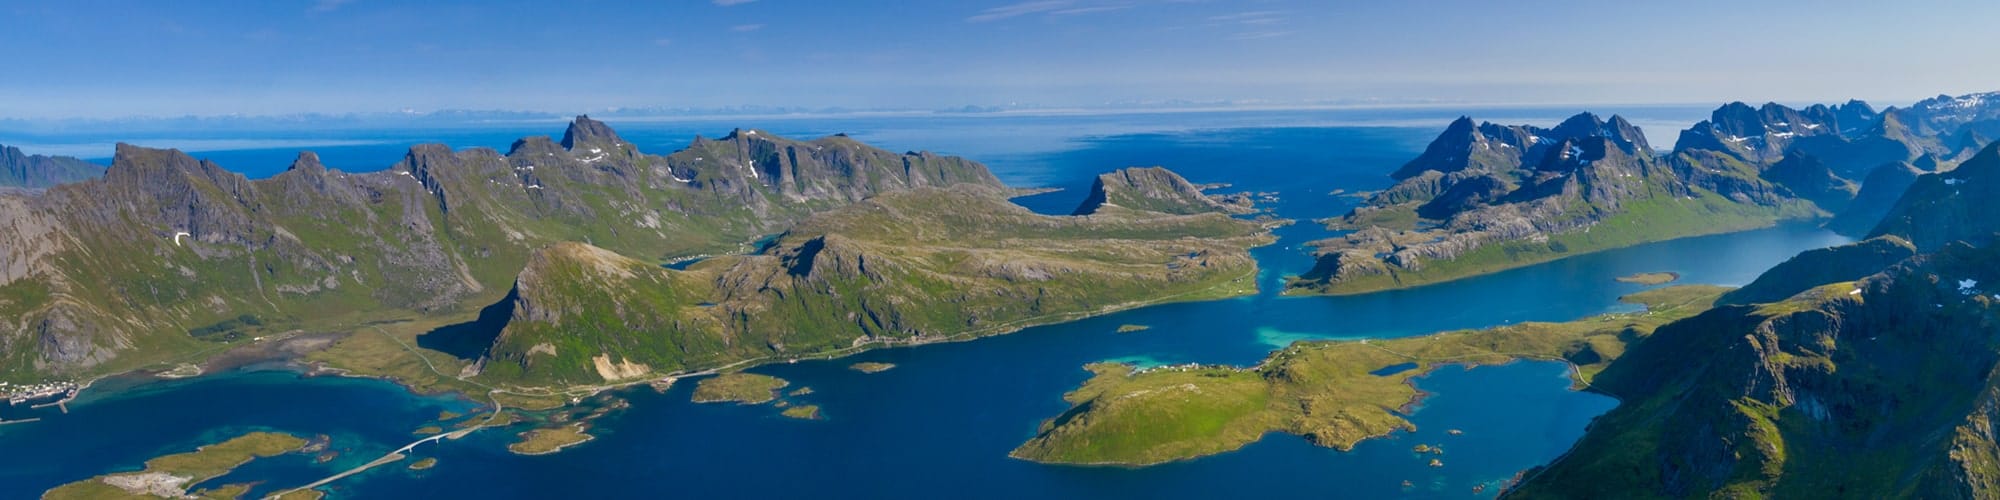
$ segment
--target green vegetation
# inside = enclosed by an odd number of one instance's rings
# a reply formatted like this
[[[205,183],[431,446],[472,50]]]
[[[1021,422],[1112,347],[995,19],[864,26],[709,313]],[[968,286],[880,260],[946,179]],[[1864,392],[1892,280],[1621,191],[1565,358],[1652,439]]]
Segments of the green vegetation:
[[[196,451],[158,457],[146,462],[144,470],[137,472],[107,474],[63,485],[45,492],[44,498],[53,500],[70,499],[177,497],[188,495],[199,498],[234,498],[247,490],[247,485],[227,485],[218,489],[188,492],[187,488],[224,474],[252,460],[297,451],[308,443],[304,440],[287,434],[254,432],[219,443],[201,447]]]
[[[1119,209],[1081,218],[1038,215],[1008,201],[998,191],[963,186],[951,189],[917,189],[882,195],[811,218],[779,237],[761,254],[717,257],[677,271],[582,244],[556,244],[536,254],[515,283],[520,297],[514,318],[494,346],[480,380],[500,387],[555,388],[627,383],[662,374],[688,373],[740,363],[843,356],[874,347],[968,339],[1154,304],[1254,294],[1256,265],[1247,249],[1273,241],[1265,225],[1214,213],[1181,216]]]
[[[1618,407],[1596,420],[1567,456],[1531,473],[1516,492],[1526,498],[1658,497],[1763,498],[1993,498],[1996,444],[1989,426],[2000,409],[1993,404],[2000,356],[1991,325],[2000,300],[1979,286],[2000,282],[2000,250],[1955,244],[1938,253],[1915,257],[1861,280],[1815,286],[1770,303],[1720,306],[1703,314],[1663,326],[1595,377],[1593,388],[1622,399]]]
[[[718,375],[701,380],[692,396],[692,401],[697,403],[734,402],[745,404],[761,404],[775,399],[777,391],[789,385],[788,381],[767,375],[739,372]]]
[[[820,408],[815,405],[798,405],[785,408],[781,413],[783,416],[796,419],[812,420],[820,418]]]
[[[1082,464],[1154,464],[1235,450],[1273,431],[1301,435],[1315,444],[1346,450],[1361,440],[1412,427],[1398,411],[1419,396],[1409,380],[1445,364],[1479,365],[1503,363],[1518,359],[1564,360],[1576,366],[1577,383],[1584,386],[1628,345],[1645,338],[1657,326],[1704,311],[1727,289],[1703,286],[1680,286],[1647,291],[1624,298],[1648,307],[1645,312],[1610,314],[1564,323],[1532,323],[1397,339],[1299,342],[1276,352],[1256,367],[1172,366],[1141,370],[1120,364],[1094,364],[1087,367],[1095,376],[1065,397],[1075,407],[1043,424],[1037,436],[1013,451],[1012,456],[1042,462]],[[1373,373],[1381,368],[1414,362],[1417,368],[1384,375]]]
[[[416,461],[407,467],[409,470],[416,471],[426,470],[435,467],[438,461],[435,457],[427,457]]]
[[[1672,272],[1648,272],[1646,273],[1638,273],[1626,276],[1616,278],[1617,282],[1653,286],[1671,283],[1680,280],[1680,274]]]
[[[1578,230],[1549,235],[1544,239],[1523,239],[1491,242],[1451,259],[1425,261],[1417,270],[1377,262],[1370,263],[1371,271],[1330,280],[1323,274],[1310,274],[1289,281],[1287,293],[1346,295],[1438,283],[1482,275],[1594,252],[1680,238],[1726,233],[1772,226],[1780,221],[1816,216],[1816,210],[1810,203],[1793,200],[1774,207],[1734,202],[1711,191],[1699,190],[1699,197],[1688,199],[1657,190],[1650,197],[1626,200],[1623,211]]]
[[[1123,324],[1116,329],[1116,333],[1124,334],[1125,333],[1132,333],[1148,330],[1152,327],[1145,325],[1127,324]]]
[[[895,368],[896,365],[890,363],[872,362],[861,362],[850,365],[850,369],[864,373],[870,373],[868,374],[878,373]]]
[[[519,434],[519,441],[509,445],[508,449],[514,453],[524,455],[542,455],[556,453],[566,448],[586,442],[595,437],[585,432],[582,423],[556,427],[538,428]]]
[[[742,251],[744,243],[795,225],[807,217],[876,194],[922,186],[965,184],[1001,187],[983,166],[960,158],[879,150],[840,136],[802,142],[764,134],[738,134],[722,140],[703,139],[670,156],[642,155],[604,128],[573,152],[545,138],[524,138],[510,153],[429,145],[413,147],[403,162],[382,172],[351,174],[327,169],[306,154],[286,173],[254,181],[178,152],[123,146],[102,178],[54,187],[41,194],[0,194],[0,226],[20,230],[1,243],[16,269],[0,281],[0,316],[11,320],[1,334],[22,334],[28,326],[60,340],[0,353],[0,380],[20,383],[87,378],[102,374],[196,362],[261,337],[356,331],[361,324],[460,315],[502,299],[532,253],[553,242],[583,241],[646,261]],[[334,355],[320,361],[339,368],[366,372],[369,357]],[[753,165],[786,164],[786,177],[756,177]],[[579,120],[576,126],[603,128],[595,121]]]

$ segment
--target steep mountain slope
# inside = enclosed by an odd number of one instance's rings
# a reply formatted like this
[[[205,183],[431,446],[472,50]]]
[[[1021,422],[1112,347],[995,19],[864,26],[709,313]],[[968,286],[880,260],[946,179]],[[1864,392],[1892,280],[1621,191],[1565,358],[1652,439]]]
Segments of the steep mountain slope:
[[[1593,386],[1623,399],[1621,406],[1597,420],[1569,455],[1529,477],[1511,496],[1526,498],[1631,497],[1859,497],[1986,498],[1998,494],[1993,421],[2000,408],[2000,341],[1993,335],[2000,299],[1986,284],[2000,281],[2000,251],[1955,243],[1935,254],[1917,257],[1859,282],[1829,284],[1771,305],[1725,307],[1662,327],[1599,375]]]
[[[1981,245],[1991,241],[2000,221],[2000,204],[1993,203],[2000,194],[2000,143],[1987,147],[1955,169],[1944,173],[1919,177],[1887,213],[1869,236],[1890,235],[1905,236],[1920,249],[1930,252],[1954,241],[1966,241]]]
[[[1897,236],[1882,236],[1868,240],[1840,246],[1805,251],[1768,270],[1751,283],[1724,295],[1720,302],[1727,304],[1752,304],[1777,302],[1822,285],[1856,280],[1878,272],[1917,254],[1916,247]]]
[[[1181,190],[1150,191],[1133,196],[1162,195],[1148,204],[1126,197],[1124,207],[1084,217],[1042,216],[1007,202],[1002,191],[969,184],[945,189],[923,188],[882,195],[810,218],[755,255],[716,257],[677,272],[582,244],[564,243],[539,251],[518,278],[515,314],[485,360],[483,377],[502,383],[562,385],[609,382],[646,375],[710,368],[745,359],[778,359],[844,353],[866,346],[934,342],[1010,332],[1015,329],[1158,302],[1224,297],[1254,292],[1255,263],[1246,250],[1273,241],[1262,224],[1225,216],[1223,206],[1189,215],[1131,209],[1130,205],[1182,208]]]
[[[1619,408],[1599,419],[1569,455],[1527,478],[1515,497],[1708,496],[1990,498],[2000,494],[2000,452],[1993,423],[2000,409],[2000,340],[1992,334],[2000,323],[2000,249],[1989,244],[2000,225],[1981,186],[2000,174],[2000,146],[1993,146],[1953,171],[1919,178],[1867,242],[1804,253],[1724,299],[1739,304],[1663,327],[1601,373],[1594,387],[1623,399]],[[1912,250],[1924,252],[1857,281],[1844,281]]]
[[[1402,181],[1342,218],[1328,221],[1330,229],[1353,231],[1335,239],[1314,243],[1321,249],[1316,267],[1287,284],[1293,292],[1346,294],[1438,282],[1610,248],[1664,239],[1765,226],[1784,218],[1815,215],[1813,207],[1757,176],[1758,170],[1725,156],[1721,168],[1708,166],[1683,154],[1665,158],[1654,156],[1637,130],[1616,116],[1607,123],[1583,113],[1553,130],[1569,130],[1581,135],[1556,139],[1553,134],[1531,135],[1518,146],[1491,140],[1480,130],[1537,132],[1534,128],[1470,127],[1463,118],[1435,140],[1424,156],[1404,168]],[[1465,165],[1432,161],[1468,148],[1483,152],[1485,160]],[[1840,190],[1838,182],[1828,178],[1824,190]],[[1445,173],[1437,168],[1465,168]]]
[[[414,146],[400,163],[380,173],[350,174],[326,169],[308,152],[281,175],[254,181],[178,152],[120,145],[113,164],[100,179],[58,186],[40,193],[0,195],[0,380],[27,380],[110,371],[155,362],[241,338],[293,329],[470,309],[499,299],[536,249],[558,241],[583,241],[626,255],[659,258],[723,252],[819,213],[876,194],[925,186],[1000,185],[983,166],[967,160],[921,153],[890,153],[839,136],[800,142],[744,129],[719,140],[697,138],[689,148],[664,157],[644,154],[600,122],[579,116],[559,143],[543,136],[518,140],[506,154],[482,148],[455,151],[443,145]]]
[[[1899,162],[1882,165],[1872,170],[1863,181],[1859,190],[1846,209],[1826,224],[1825,228],[1845,235],[1860,236],[1865,235],[1885,217],[1902,195],[1924,171],[1909,163]]]
[[[97,177],[103,173],[105,167],[71,157],[57,157],[24,154],[19,148],[0,145],[0,188],[8,187],[38,189]]]

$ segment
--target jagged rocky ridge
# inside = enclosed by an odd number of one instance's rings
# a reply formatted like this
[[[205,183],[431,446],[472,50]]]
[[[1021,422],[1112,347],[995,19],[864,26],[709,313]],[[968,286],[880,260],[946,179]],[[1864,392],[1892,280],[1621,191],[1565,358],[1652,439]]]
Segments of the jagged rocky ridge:
[[[97,177],[103,173],[105,167],[72,157],[59,156],[29,155],[15,147],[0,145],[0,188],[16,188],[39,189]]]
[[[552,242],[583,241],[625,255],[654,259],[733,251],[746,241],[787,228],[810,215],[885,192],[963,184],[996,188],[1000,184],[982,165],[962,158],[882,151],[841,136],[799,141],[741,129],[719,139],[697,138],[688,148],[663,156],[644,154],[602,123],[579,116],[559,142],[543,137],[522,138],[505,153],[483,148],[459,150],[436,144],[413,147],[401,162],[385,171],[355,175],[326,168],[307,152],[281,175],[255,181],[177,151],[121,145],[104,177],[29,193],[0,194],[0,380],[93,373],[146,364],[202,348],[211,340],[412,314],[444,313],[477,307],[501,298],[534,251]]]
[[[945,188],[921,188],[886,194],[811,217],[756,254],[715,257],[681,270],[667,269],[578,243],[557,244],[535,254],[517,280],[513,317],[483,363],[482,378],[505,383],[569,385],[595,384],[718,366],[742,360],[775,360],[838,354],[869,346],[922,343],[975,337],[1161,301],[1226,297],[1254,291],[1255,264],[1247,249],[1272,241],[1260,223],[1230,217],[1222,205],[1182,214],[1185,190],[1133,191],[1118,208],[1083,217],[1040,216],[1007,201],[1005,191],[968,184]],[[1106,177],[1159,179],[1162,186],[1187,185],[1178,175],[1159,169],[1130,169]]]
[[[1878,111],[1859,101],[1799,110],[1772,103],[1757,107],[1732,102],[1683,133],[1674,151],[1656,155],[1637,128],[1616,116],[1606,121],[1585,112],[1552,129],[1455,121],[1423,153],[1393,174],[1399,183],[1377,193],[1347,215],[1326,221],[1330,228],[1350,232],[1319,243],[1319,264],[1288,284],[1295,293],[1355,293],[1436,282],[1618,246],[1768,225],[1780,220],[1841,215],[1834,227],[1855,235],[1874,225],[1907,175],[1900,165],[1944,171],[1973,156],[1967,145],[1984,144],[1984,131],[1999,125],[2000,100],[1974,95],[1929,100],[1909,108]],[[1886,185],[1873,190],[1856,181],[1873,172]]]

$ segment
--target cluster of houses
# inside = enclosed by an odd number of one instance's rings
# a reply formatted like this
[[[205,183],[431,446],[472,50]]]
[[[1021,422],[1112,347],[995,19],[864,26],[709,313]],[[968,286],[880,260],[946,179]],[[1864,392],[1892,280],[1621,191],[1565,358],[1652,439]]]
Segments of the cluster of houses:
[[[78,389],[77,384],[70,382],[52,382],[17,385],[6,382],[0,380],[0,394],[6,397],[10,405],[18,405],[30,401],[60,396],[68,396]]]

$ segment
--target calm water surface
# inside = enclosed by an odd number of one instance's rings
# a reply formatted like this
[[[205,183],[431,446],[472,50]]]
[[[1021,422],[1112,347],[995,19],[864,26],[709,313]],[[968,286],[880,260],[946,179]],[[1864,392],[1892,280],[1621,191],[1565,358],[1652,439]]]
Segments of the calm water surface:
[[[1431,395],[1410,418],[1420,430],[1364,442],[1349,453],[1315,447],[1294,436],[1275,434],[1238,452],[1142,469],[1037,465],[1005,457],[1044,420],[1068,408],[1061,395],[1087,378],[1081,366],[1098,360],[1252,364],[1276,347],[1301,339],[1392,337],[1528,321],[1560,321],[1626,308],[1615,298],[1645,288],[1612,279],[1637,272],[1675,271],[1690,283],[1741,284],[1795,252],[1843,242],[1840,237],[1808,227],[1786,227],[1632,247],[1439,285],[1351,297],[1283,298],[1273,294],[1283,277],[1312,265],[1301,244],[1328,234],[1305,220],[1340,214],[1354,201],[1328,191],[1377,189],[1436,132],[1434,128],[1356,127],[1229,128],[1169,127],[1166,131],[1063,135],[1038,122],[1018,126],[1043,135],[1039,148],[1003,140],[976,156],[1013,184],[1071,188],[1017,201],[1044,213],[1067,213],[1095,173],[1130,165],[1164,165],[1198,182],[1228,182],[1237,190],[1279,192],[1278,214],[1303,223],[1279,230],[1280,242],[1254,251],[1263,267],[1264,294],[1230,300],[1163,305],[964,343],[874,351],[839,360],[754,368],[815,391],[788,401],[822,406],[824,421],[784,419],[774,407],[689,404],[690,383],[660,394],[644,389],[620,392],[632,405],[597,422],[595,440],[555,455],[522,458],[504,450],[514,431],[484,431],[455,442],[423,446],[415,455],[440,459],[428,472],[384,466],[330,487],[337,496],[357,498],[659,496],[888,498],[1078,496],[1183,498],[1256,495],[1466,497],[1480,484],[1490,497],[1502,480],[1557,456],[1580,436],[1587,422],[1616,404],[1609,397],[1569,391],[1564,366],[1533,361],[1473,369],[1446,367],[1417,381]],[[331,437],[340,455],[325,463],[302,455],[256,462],[210,484],[267,480],[257,493],[298,484],[366,461],[405,442],[440,411],[468,412],[474,405],[454,397],[417,396],[380,381],[301,376],[268,367],[121,389],[92,390],[65,415],[49,415],[41,422],[0,427],[0,498],[29,497],[58,484],[107,472],[136,469],[143,460],[257,428]],[[667,151],[684,142],[686,125],[619,126],[624,136],[652,151]],[[1419,443],[1443,446],[1445,467],[1433,468],[1409,449]],[[935,141],[979,151],[980,136],[933,133]],[[284,163],[291,152],[237,153],[249,164]],[[845,367],[859,361],[893,362],[897,369],[864,375]],[[1115,334],[1126,323],[1153,326],[1143,333]],[[21,409],[0,409],[9,419],[30,415]],[[854,123],[807,125],[837,131]]]

